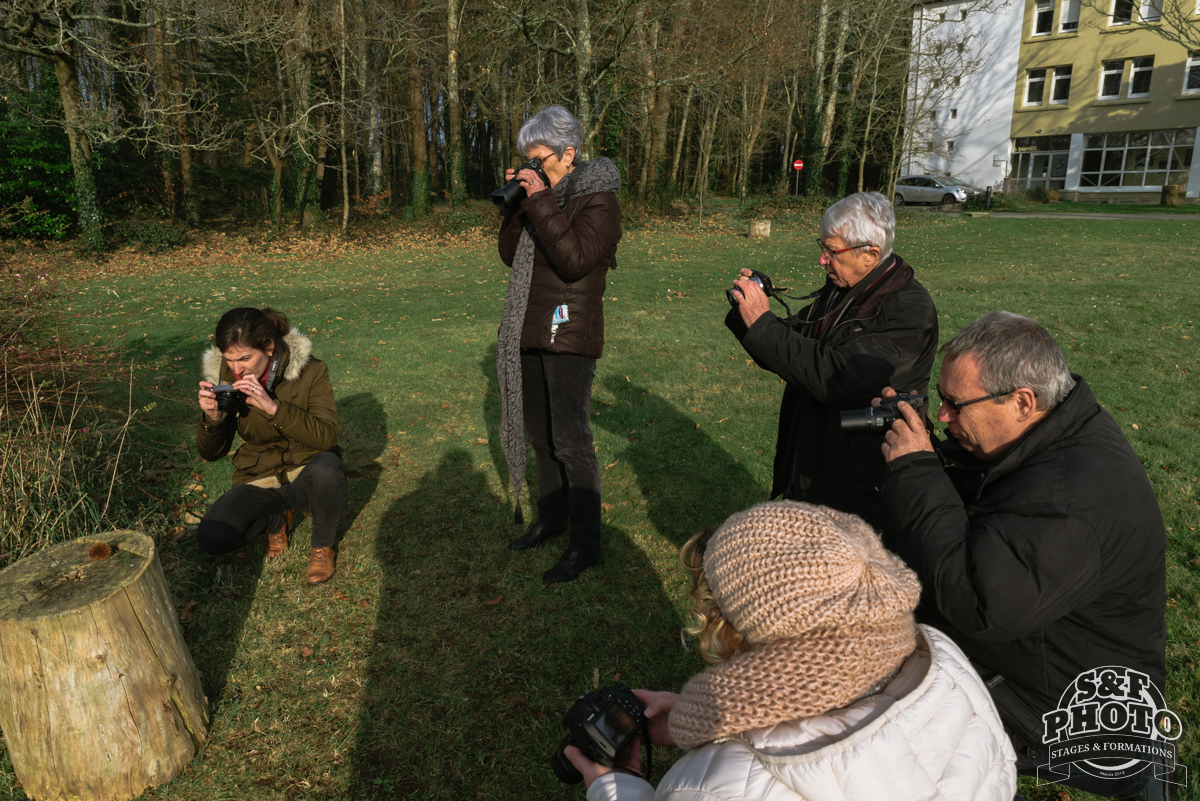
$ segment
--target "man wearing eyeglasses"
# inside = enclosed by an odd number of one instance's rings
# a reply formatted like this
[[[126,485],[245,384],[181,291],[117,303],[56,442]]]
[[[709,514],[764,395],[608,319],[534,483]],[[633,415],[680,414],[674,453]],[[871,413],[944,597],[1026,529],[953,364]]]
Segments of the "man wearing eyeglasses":
[[[936,418],[947,426],[948,440],[933,444],[922,417],[905,403],[882,445],[888,473],[882,493],[888,519],[884,542],[920,575],[924,591],[918,619],[946,631],[981,669],[1021,758],[1017,768],[1033,773],[1046,763],[1043,716],[1058,711],[1064,692],[1084,673],[1109,665],[1140,671],[1165,692],[1165,530],[1155,495],[1137,455],[1081,377],[1069,373],[1066,358],[1050,333],[1026,316],[996,310],[971,323],[943,347],[944,358],[937,385],[940,407]],[[1123,780],[1083,773],[1073,767],[1064,783],[1106,796],[1154,798],[1153,769],[1145,767]]]
[[[892,251],[896,220],[891,203],[879,193],[856,193],[830,206],[820,221],[819,264],[827,276],[823,287],[809,296],[812,304],[784,319],[770,312],[770,299],[744,269],[731,294],[735,305],[724,321],[758,365],[786,381],[779,417],[772,496],[825,505],[861,516],[878,529],[884,523],[878,492],[884,476],[884,463],[875,438],[842,435],[840,412],[866,409],[883,387],[891,385],[926,390],[935,354],[938,333],[936,308],[928,292],[914,277],[913,268]]]

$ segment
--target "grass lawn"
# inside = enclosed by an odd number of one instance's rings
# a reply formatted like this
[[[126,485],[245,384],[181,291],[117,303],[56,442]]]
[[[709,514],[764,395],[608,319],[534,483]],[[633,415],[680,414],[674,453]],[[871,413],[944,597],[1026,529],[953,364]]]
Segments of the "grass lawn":
[[[780,381],[753,365],[721,323],[727,307],[724,291],[741,266],[762,269],[797,296],[818,287],[815,216],[777,216],[769,240],[749,241],[740,222],[707,213],[704,232],[680,223],[627,231],[606,296],[607,347],[597,367],[592,420],[604,484],[605,561],[572,584],[543,588],[539,575],[558,559],[560,543],[518,554],[505,546],[517,534],[501,448],[494,353],[507,276],[488,235],[433,240],[407,237],[351,253],[313,247],[273,253],[213,254],[194,248],[137,265],[94,269],[68,277],[69,305],[86,333],[132,342],[139,357],[159,365],[142,379],[176,399],[146,411],[140,433],[159,451],[143,490],[179,508],[155,533],[187,638],[214,710],[210,740],[181,776],[144,796],[157,799],[581,799],[583,791],[557,783],[547,762],[562,735],[561,717],[578,693],[613,680],[651,688],[678,689],[703,663],[679,643],[687,585],[676,552],[688,535],[768,496]],[[1200,221],[996,219],[903,214],[896,245],[938,302],[942,341],[979,315],[996,307],[1031,314],[1051,330],[1135,447],[1158,493],[1168,530],[1168,705],[1184,720],[1183,763],[1200,768],[1197,662],[1200,658],[1200,433],[1194,377],[1200,309]],[[235,305],[278,307],[314,339],[316,355],[328,363],[337,393],[351,486],[335,579],[313,589],[303,583],[310,525],[302,523],[286,556],[265,565],[262,544],[214,562],[177,528],[185,511],[199,513],[229,485],[229,463],[203,464],[193,446],[198,359],[220,315]],[[22,798],[6,756],[0,762],[0,797]],[[1058,799],[1057,788],[1027,788],[1029,799]],[[655,751],[657,776],[677,755]]]

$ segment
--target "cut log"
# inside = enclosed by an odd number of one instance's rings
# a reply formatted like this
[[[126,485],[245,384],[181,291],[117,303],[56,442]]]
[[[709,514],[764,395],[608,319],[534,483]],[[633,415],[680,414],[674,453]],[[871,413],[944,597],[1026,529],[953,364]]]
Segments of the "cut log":
[[[770,236],[771,224],[771,220],[754,220],[749,222],[748,236],[752,239],[763,238],[767,238]]]
[[[19,561],[0,572],[0,721],[15,772],[26,794],[36,800],[125,801],[171,779],[187,764],[207,737],[208,707],[197,670],[184,641],[152,538],[137,531],[116,531],[57,545]]]

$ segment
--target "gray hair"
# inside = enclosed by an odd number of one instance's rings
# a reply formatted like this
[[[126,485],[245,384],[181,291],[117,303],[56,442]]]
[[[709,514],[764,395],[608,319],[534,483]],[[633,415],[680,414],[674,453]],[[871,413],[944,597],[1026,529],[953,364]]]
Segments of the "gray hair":
[[[955,359],[968,354],[974,356],[979,365],[981,383],[986,394],[996,394],[1026,387],[1034,391],[1039,409],[1050,411],[1067,396],[1077,383],[1070,375],[1066,358],[1053,336],[1030,316],[997,310],[989,313],[970,323],[942,347],[945,360]],[[1004,398],[997,398],[996,403],[1004,403]]]
[[[895,213],[891,202],[883,195],[877,192],[860,192],[848,196],[829,207],[820,221],[820,233],[823,238],[837,236],[848,246],[874,245],[881,250],[881,259],[891,256],[895,230]]]
[[[531,148],[540,145],[547,147],[561,159],[568,147],[574,148],[578,159],[582,149],[583,137],[581,123],[561,104],[544,107],[524,122],[517,136],[517,150],[525,156]]]

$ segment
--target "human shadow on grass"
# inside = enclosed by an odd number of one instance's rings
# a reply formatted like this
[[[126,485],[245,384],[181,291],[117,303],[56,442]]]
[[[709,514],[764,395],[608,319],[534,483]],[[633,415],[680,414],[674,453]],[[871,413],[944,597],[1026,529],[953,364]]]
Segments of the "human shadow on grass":
[[[592,687],[594,676],[604,686],[616,677],[635,686],[676,689],[698,668],[699,659],[679,646],[679,615],[642,551],[619,529],[605,527],[605,560],[569,584],[544,587],[539,576],[558,558],[560,542],[517,554],[506,547],[513,518],[489,487],[487,475],[467,450],[452,449],[383,515],[376,538],[376,554],[382,574],[376,625],[363,692],[348,796],[357,799],[432,798],[576,798],[579,790],[559,784],[548,762],[563,734],[561,718],[578,694]]]
[[[748,470],[698,427],[695,420],[671,406],[666,400],[641,386],[615,376],[604,379],[601,386],[615,398],[611,405],[593,403],[593,428],[600,428],[627,440],[629,445],[617,453],[620,462],[632,468],[649,509],[650,520],[660,534],[679,546],[698,529],[717,526],[731,514],[768,499],[770,489],[756,482]]]
[[[202,674],[204,689],[214,710],[222,702],[238,703],[235,690],[232,697],[225,698],[228,676],[264,571],[266,537],[261,537],[232,553],[215,557],[201,551],[193,540],[168,549],[163,557],[170,560],[172,589],[184,605],[184,629],[194,660]],[[353,525],[376,490],[382,470],[378,462],[386,443],[386,414],[381,404],[370,393],[361,393],[337,401],[340,426],[339,436],[348,477],[348,498],[338,524],[339,541]],[[307,554],[312,522],[298,517],[290,533],[289,550]],[[304,557],[291,557],[288,581],[303,582]],[[230,487],[210,487],[210,497],[215,498]],[[207,507],[196,510],[202,515]]]

